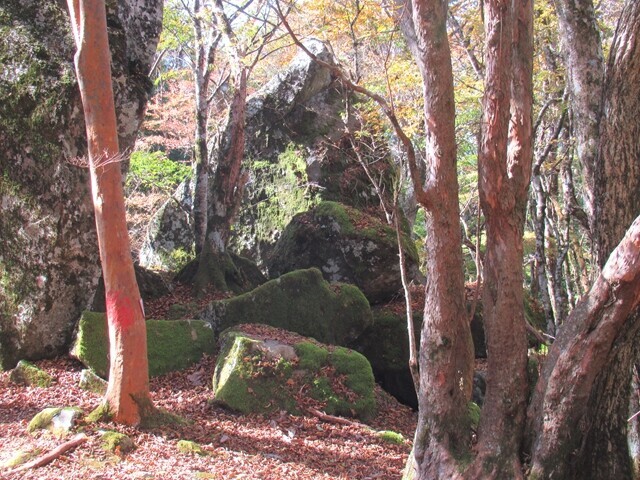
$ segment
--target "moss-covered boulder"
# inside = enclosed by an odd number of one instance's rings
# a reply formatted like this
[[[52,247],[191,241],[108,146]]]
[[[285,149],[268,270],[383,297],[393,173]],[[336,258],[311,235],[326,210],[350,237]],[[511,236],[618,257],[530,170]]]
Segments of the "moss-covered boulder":
[[[99,395],[104,395],[106,392],[108,384],[105,380],[97,375],[93,370],[89,369],[83,369],[81,372],[80,379],[78,385],[81,389],[95,393]]]
[[[73,429],[78,419],[84,415],[82,409],[75,407],[53,407],[46,408],[34,416],[27,426],[28,433],[34,433],[39,430],[47,430],[58,437],[64,437]]]
[[[42,387],[45,388],[50,386],[52,382],[52,378],[48,373],[31,363],[24,360],[21,360],[11,372],[10,376],[10,380],[14,383],[21,385]]]
[[[409,367],[409,345],[406,318],[401,304],[390,305],[373,309],[373,321],[371,325],[358,339],[352,347],[364,355],[370,362],[377,382],[389,393],[404,404],[417,408],[417,397]],[[422,322],[422,314],[414,311],[414,323],[416,339],[420,339],[420,329]]]
[[[244,325],[225,331],[220,339],[221,347],[213,379],[213,388],[216,401],[230,408],[245,413],[261,413],[283,410],[296,414],[302,413],[304,409],[300,403],[301,392],[315,403],[318,408],[332,414],[368,419],[375,413],[374,380],[371,368],[367,360],[360,353],[341,347],[331,347],[292,333],[261,325]]]
[[[159,320],[148,320],[146,323],[149,366],[149,376],[157,376],[172,371],[184,369],[201,359],[204,353],[211,354],[215,349],[215,342],[214,333],[207,322],[199,320],[179,320],[175,321]],[[75,343],[72,349],[71,354],[85,365],[103,378],[107,378],[109,367],[108,353],[109,349],[106,315],[102,313],[92,312],[84,312],[81,318]]]
[[[283,232],[268,263],[269,275],[277,276],[294,270],[315,267],[321,270],[325,279],[331,282],[344,282],[357,285],[372,304],[386,302],[398,294],[402,287],[398,257],[398,244],[395,230],[379,218],[352,207],[336,202],[327,201],[319,204],[312,210],[296,215]],[[421,278],[418,266],[419,259],[415,246],[408,235],[404,234],[402,242],[405,253],[407,270],[410,278]]]
[[[210,322],[216,332],[243,323],[257,323],[269,325],[304,335],[325,343],[337,345],[347,345],[354,340],[371,324],[372,318],[368,301],[356,286],[345,284],[330,284],[324,280],[320,271],[316,269],[310,269],[292,272],[264,284],[252,291],[233,298],[213,302],[201,313],[200,318]]]

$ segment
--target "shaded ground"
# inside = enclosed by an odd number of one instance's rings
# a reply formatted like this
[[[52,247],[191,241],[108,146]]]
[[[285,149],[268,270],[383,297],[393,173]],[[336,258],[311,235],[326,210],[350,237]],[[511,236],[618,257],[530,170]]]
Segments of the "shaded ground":
[[[215,359],[208,358],[185,372],[170,374],[151,380],[152,395],[156,405],[190,420],[192,424],[144,431],[104,424],[84,427],[90,440],[46,466],[9,477],[13,479],[235,479],[251,480],[312,479],[399,479],[410,448],[417,415],[381,391],[377,395],[379,407],[378,416],[367,426],[362,424],[342,425],[321,420],[313,416],[295,417],[285,413],[268,416],[250,416],[235,414],[212,404],[211,381]],[[28,434],[25,429],[30,419],[44,407],[76,405],[88,412],[99,403],[100,397],[77,388],[81,365],[69,358],[37,363],[55,378],[54,385],[48,389],[16,386],[9,383],[8,373],[0,373],[0,464],[12,457],[17,451],[39,449],[46,452],[63,442],[46,433]],[[129,434],[138,448],[128,455],[115,455],[102,450],[97,432],[100,428],[117,430]],[[208,456],[201,456],[179,453],[175,444],[183,438],[201,443]],[[402,433],[407,440],[401,446],[386,442],[376,435],[376,430],[391,430]]]

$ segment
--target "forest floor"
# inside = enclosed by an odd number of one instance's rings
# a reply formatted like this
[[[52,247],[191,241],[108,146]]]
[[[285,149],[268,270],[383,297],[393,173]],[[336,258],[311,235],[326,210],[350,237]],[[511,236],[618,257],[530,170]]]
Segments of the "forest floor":
[[[417,417],[416,413],[377,388],[378,415],[366,425],[356,422],[343,424],[313,416],[293,416],[283,412],[270,415],[243,415],[223,409],[212,402],[211,380],[216,360],[207,356],[200,363],[185,371],[168,374],[151,380],[152,398],[156,405],[189,421],[188,425],[141,430],[109,424],[77,425],[88,437],[88,441],[63,454],[46,466],[10,475],[0,469],[0,479],[139,479],[169,480],[188,479],[235,479],[252,480],[311,479],[388,480],[401,478],[401,473],[410,450]],[[10,382],[8,372],[0,373],[0,466],[20,451],[39,451],[41,455],[65,442],[46,432],[27,434],[26,427],[30,420],[45,407],[78,406],[88,413],[100,403],[100,396],[80,389],[78,383],[82,365],[72,359],[63,358],[36,363],[54,378],[54,384],[48,388],[18,386]],[[100,430],[116,430],[130,436],[137,447],[129,454],[107,452],[101,447]],[[205,455],[179,453],[177,446],[179,440],[194,440],[203,448]],[[376,434],[384,429],[403,434],[405,441],[401,444],[389,443]]]

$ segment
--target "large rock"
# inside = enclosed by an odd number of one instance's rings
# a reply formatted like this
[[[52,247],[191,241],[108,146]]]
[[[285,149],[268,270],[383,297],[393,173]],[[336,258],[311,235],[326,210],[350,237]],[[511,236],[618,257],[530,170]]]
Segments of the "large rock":
[[[356,286],[345,284],[328,285],[317,268],[292,272],[270,281],[252,291],[233,298],[213,302],[201,313],[200,318],[210,322],[216,332],[244,323],[260,323],[280,328],[313,338],[324,343],[347,346],[352,342],[371,324],[372,318],[368,301]]]
[[[328,413],[367,419],[372,417],[375,412],[374,379],[370,365],[360,353],[341,347],[330,347],[291,333],[263,326],[240,326],[223,333],[220,340],[221,347],[213,379],[213,390],[216,401],[243,413],[263,413],[283,410],[296,414],[302,413],[296,399],[302,390],[316,402],[318,408]]]
[[[13,368],[19,359],[37,359],[59,355],[68,348],[76,321],[92,297],[100,272],[96,237],[87,169],[72,164],[73,160],[86,155],[86,140],[82,108],[73,65],[75,49],[66,4],[53,0],[3,0],[0,4],[0,159],[0,254],[0,368]],[[108,17],[115,96],[121,149],[131,147],[142,116],[150,82],[147,76],[159,36],[162,17],[162,0],[119,0],[108,2]]]
[[[260,265],[264,263],[280,234],[295,214],[306,211],[321,200],[335,200],[358,207],[378,205],[378,199],[365,173],[352,154],[351,142],[344,136],[347,125],[344,120],[345,96],[340,84],[332,76],[330,70],[312,61],[306,53],[300,51],[288,66],[248,99],[246,114],[245,167],[250,178],[245,188],[245,197],[231,238],[231,249],[254,260]],[[155,214],[140,254],[141,265],[170,269],[172,251],[179,249],[191,251],[194,241],[189,213],[192,207],[193,184],[186,182],[177,189],[173,196]],[[305,46],[319,58],[330,64],[335,61],[326,45],[317,40],[308,40]],[[376,164],[376,177],[389,165],[379,160]],[[360,131],[360,127],[354,124],[348,126],[353,131]]]
[[[148,320],[146,324],[149,367],[149,375],[153,377],[172,371],[182,370],[199,361],[204,354],[212,354],[215,349],[214,333],[207,323],[199,320],[178,320],[174,321],[160,320]],[[102,313],[92,312],[84,312],[80,320],[77,336],[71,354],[101,377],[107,378],[109,370],[109,344],[106,315]]]
[[[373,323],[358,339],[353,348],[363,354],[371,364],[376,380],[385,390],[401,402],[417,409],[417,397],[409,367],[409,345],[407,329],[407,323],[405,314],[391,308],[383,307],[373,309]],[[420,329],[422,322],[421,313],[414,312],[415,339],[420,339]]]
[[[356,209],[336,202],[322,202],[311,211],[296,215],[281,236],[268,263],[268,269],[271,276],[277,276],[296,269],[315,267],[321,270],[325,278],[331,282],[345,282],[358,285],[372,305],[390,300],[401,291],[402,287],[398,257],[398,244],[395,230],[379,219]],[[409,237],[403,234],[403,245],[409,279],[420,278],[417,249]]]

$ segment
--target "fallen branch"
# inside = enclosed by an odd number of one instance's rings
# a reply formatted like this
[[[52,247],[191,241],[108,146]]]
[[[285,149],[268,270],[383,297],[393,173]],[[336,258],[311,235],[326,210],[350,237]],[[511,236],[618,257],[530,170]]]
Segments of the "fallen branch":
[[[361,423],[344,418],[331,415],[322,412],[316,409],[312,408],[308,408],[309,413],[327,422],[352,426],[364,426]]]
[[[43,466],[49,463],[60,456],[67,451],[74,448],[87,441],[88,437],[84,433],[80,433],[71,438],[70,440],[60,445],[54,449],[43,455],[14,469],[5,472],[1,475],[12,475],[19,472]]]

